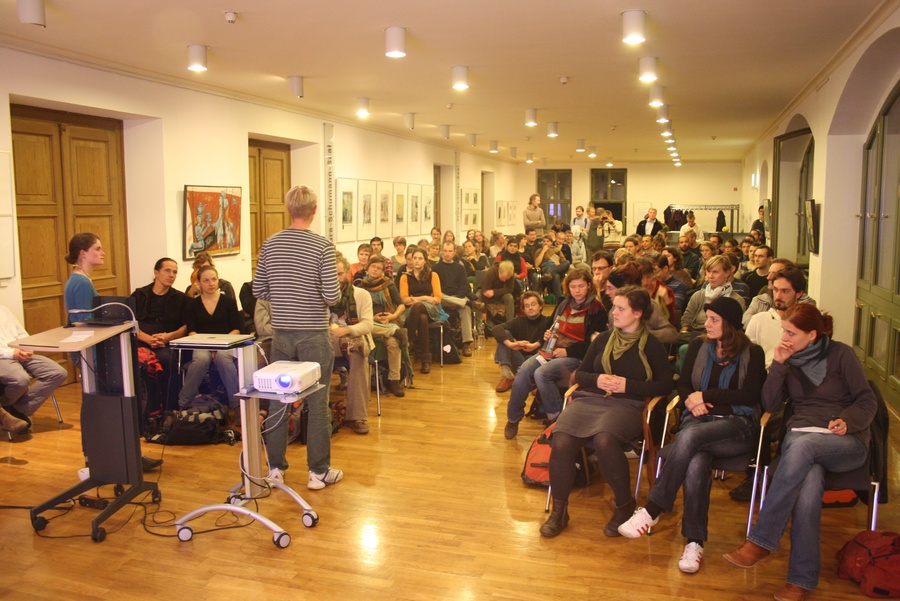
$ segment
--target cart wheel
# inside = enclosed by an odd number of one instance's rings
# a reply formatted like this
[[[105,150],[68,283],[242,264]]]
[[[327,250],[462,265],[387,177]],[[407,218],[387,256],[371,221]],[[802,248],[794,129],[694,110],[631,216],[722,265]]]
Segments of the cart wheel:
[[[273,535],[273,542],[277,547],[282,548],[286,548],[290,545],[291,537],[289,533],[285,532],[278,532]]]
[[[193,534],[192,528],[188,526],[183,526],[178,529],[177,534],[178,538],[183,542],[191,541]]]
[[[105,528],[99,527],[96,532],[92,532],[91,538],[95,542],[103,542],[106,537],[106,532]]]
[[[156,489],[152,491],[152,493],[151,498],[153,503],[160,503],[161,501],[161,491],[157,489]]]
[[[38,516],[32,519],[32,524],[35,531],[43,531],[48,524],[48,520],[42,516]]]
[[[226,501],[227,504],[235,505],[239,505],[241,504],[243,500],[242,496],[238,495],[230,495]]]
[[[124,486],[121,484],[116,484],[114,487],[114,493],[116,497],[117,497],[121,496],[124,492]]]
[[[305,527],[311,528],[317,525],[319,517],[315,511],[304,512],[302,518],[302,522]]]

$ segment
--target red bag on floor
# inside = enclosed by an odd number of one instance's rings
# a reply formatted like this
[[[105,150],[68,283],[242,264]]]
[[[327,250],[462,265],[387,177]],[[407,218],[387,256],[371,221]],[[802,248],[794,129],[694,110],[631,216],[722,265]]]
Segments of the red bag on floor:
[[[893,532],[880,532],[867,530],[859,533],[836,554],[839,577],[859,582],[861,591],[868,596],[881,598],[900,597],[900,534]]]

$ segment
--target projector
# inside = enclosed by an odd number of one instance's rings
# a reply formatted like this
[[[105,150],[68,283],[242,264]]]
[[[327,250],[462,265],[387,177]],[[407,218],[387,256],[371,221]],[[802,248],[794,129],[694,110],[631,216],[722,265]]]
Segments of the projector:
[[[282,394],[297,393],[317,384],[321,376],[320,364],[313,362],[276,361],[256,371],[253,376],[254,386],[259,392]]]

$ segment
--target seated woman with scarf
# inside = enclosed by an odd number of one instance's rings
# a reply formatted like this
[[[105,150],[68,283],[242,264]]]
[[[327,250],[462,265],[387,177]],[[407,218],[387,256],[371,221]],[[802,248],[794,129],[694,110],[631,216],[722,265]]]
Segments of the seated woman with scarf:
[[[683,344],[689,343],[692,339],[705,333],[706,316],[703,307],[718,297],[731,297],[740,304],[742,312],[747,308],[742,296],[732,288],[731,281],[734,269],[728,258],[722,255],[716,255],[708,259],[705,265],[707,285],[692,295],[685,308],[681,321],[681,333],[678,341]]]
[[[871,434],[870,426],[877,409],[877,399],[852,348],[832,339],[833,321],[830,315],[821,313],[813,304],[800,303],[788,309],[782,321],[783,337],[777,346],[762,393],[762,409],[775,412],[786,394],[792,399],[793,412],[786,424],[787,432],[781,444],[781,458],[772,478],[764,504],[747,539],[741,547],[725,555],[726,560],[740,568],[750,568],[779,548],[779,541],[790,521],[791,543],[786,585],[775,595],[775,599],[801,601],[817,586],[820,569],[820,531],[825,472],[846,472],[861,467],[866,461]],[[797,430],[810,427],[825,429],[827,434]]]
[[[405,393],[400,382],[401,353],[408,345],[407,331],[401,324],[400,318],[406,308],[402,301],[399,291],[393,281],[384,274],[386,263],[385,259],[377,255],[369,259],[364,277],[357,282],[358,286],[368,292],[372,299],[374,322],[372,336],[383,340],[387,349],[389,376],[389,389],[394,396],[403,397]]]
[[[652,305],[648,292],[636,286],[629,286],[617,290],[613,299],[613,329],[599,334],[589,346],[573,377],[579,387],[567,408],[560,415],[551,438],[553,448],[549,466],[553,505],[552,514],[539,530],[543,537],[555,537],[568,525],[569,515],[567,509],[568,498],[576,478],[576,463],[584,445],[593,443],[599,462],[600,472],[615,496],[615,512],[603,531],[606,536],[619,536],[618,528],[635,510],[635,500],[631,492],[629,464],[622,446],[641,436],[643,427],[641,418],[647,397],[669,394],[673,386],[673,376],[665,347],[646,329],[645,322]]]
[[[545,342],[554,339],[553,348],[548,350],[546,346],[539,353],[525,361],[516,373],[507,410],[508,421],[504,433],[507,440],[516,438],[519,422],[523,419],[526,399],[536,386],[540,393],[543,406],[549,420],[555,420],[561,411],[563,398],[559,387],[568,385],[571,373],[578,366],[595,336],[606,329],[607,312],[596,295],[590,272],[582,269],[575,269],[568,274],[563,283],[566,295],[556,308],[552,317],[553,326],[543,334]]]
[[[759,399],[766,376],[765,355],[759,346],[750,342],[742,330],[742,313],[738,302],[728,297],[718,297],[706,306],[706,335],[695,338],[689,345],[682,375],[677,384],[683,410],[680,430],[672,444],[666,446],[669,452],[661,476],[649,494],[647,507],[638,509],[630,519],[618,527],[618,533],[629,538],[637,538],[648,532],[663,512],[671,512],[679,489],[684,486],[683,503],[682,535],[688,540],[677,566],[684,573],[694,573],[699,570],[707,534],[709,502],[712,482],[711,464],[714,457],[752,456],[758,435]]]

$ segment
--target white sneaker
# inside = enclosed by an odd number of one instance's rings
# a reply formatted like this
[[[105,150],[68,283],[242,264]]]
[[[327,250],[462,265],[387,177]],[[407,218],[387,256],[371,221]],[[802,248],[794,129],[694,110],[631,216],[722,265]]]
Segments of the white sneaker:
[[[335,484],[343,479],[343,472],[338,469],[330,468],[324,473],[318,474],[312,471],[309,472],[308,489],[313,490],[319,490],[324,488],[327,486]]]
[[[640,507],[634,513],[632,517],[618,527],[619,534],[627,538],[639,538],[643,535],[649,532],[650,528],[656,524],[660,518],[652,519],[644,507]]]
[[[283,484],[284,482],[284,471],[278,468],[272,468],[268,474],[267,479]]]
[[[678,562],[678,566],[681,571],[685,573],[695,573],[699,570],[703,554],[703,547],[694,541],[685,546],[683,554]]]

